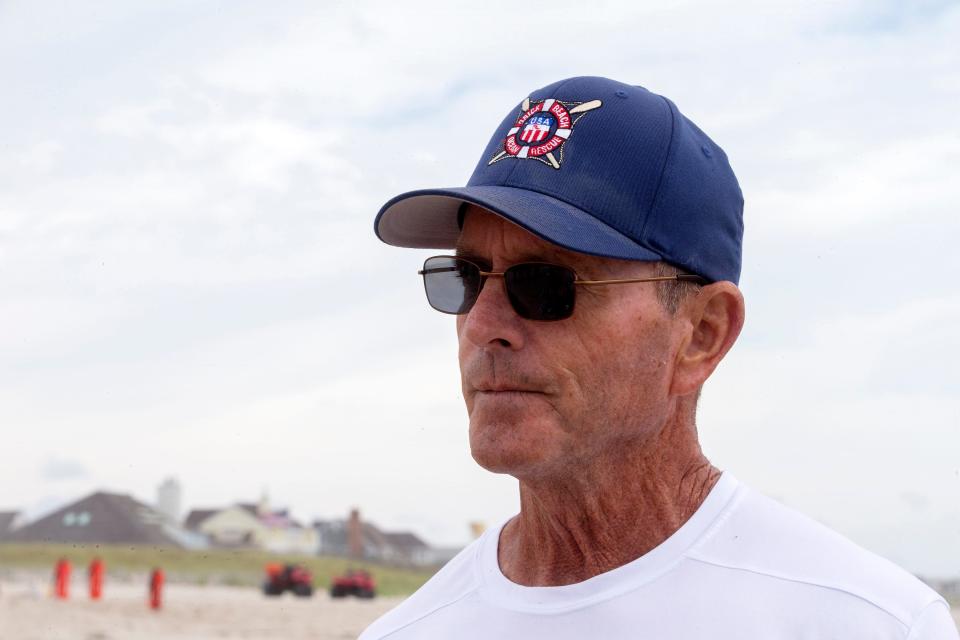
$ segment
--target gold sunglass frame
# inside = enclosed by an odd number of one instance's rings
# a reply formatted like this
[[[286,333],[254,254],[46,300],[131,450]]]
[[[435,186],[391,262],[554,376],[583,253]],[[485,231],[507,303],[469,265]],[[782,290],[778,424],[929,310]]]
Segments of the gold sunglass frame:
[[[575,270],[564,265],[546,262],[524,262],[513,265],[507,269],[522,265],[542,265],[560,268],[570,271],[574,274],[574,285],[593,285],[616,284],[648,282],[672,281],[691,282],[702,285],[707,284],[707,280],[699,275],[691,274],[678,274],[667,276],[651,276],[640,278],[595,280],[582,280]],[[424,262],[437,258],[447,258],[464,261],[477,267],[481,277],[504,277],[505,272],[493,272],[483,271],[480,265],[468,259],[457,256],[442,255],[428,257]],[[417,273],[422,276],[427,274],[454,271],[452,267],[430,269],[420,269]]]

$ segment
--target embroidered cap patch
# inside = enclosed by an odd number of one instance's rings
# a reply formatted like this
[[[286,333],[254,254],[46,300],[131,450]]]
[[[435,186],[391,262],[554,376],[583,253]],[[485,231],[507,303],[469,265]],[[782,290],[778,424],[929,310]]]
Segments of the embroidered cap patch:
[[[488,165],[506,158],[529,159],[538,160],[558,170],[563,160],[563,145],[568,140],[577,121],[587,112],[602,106],[602,102],[598,99],[587,102],[566,102],[550,98],[534,102],[528,98],[523,101],[520,114],[514,125],[509,131],[503,145],[503,149],[491,158]]]

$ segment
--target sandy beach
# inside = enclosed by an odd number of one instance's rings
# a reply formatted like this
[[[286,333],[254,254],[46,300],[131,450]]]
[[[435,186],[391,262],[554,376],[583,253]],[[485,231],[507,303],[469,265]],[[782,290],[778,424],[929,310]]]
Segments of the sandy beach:
[[[145,586],[136,584],[112,584],[108,589],[103,600],[92,603],[82,590],[75,591],[71,600],[59,601],[50,598],[43,580],[21,580],[0,582],[0,640],[190,640],[194,639],[301,640],[339,640],[356,638],[369,623],[400,602],[403,598],[379,598],[369,601],[351,599],[333,600],[324,592],[317,593],[313,598],[301,599],[288,595],[274,599],[267,598],[254,588],[173,584],[167,586],[163,610],[155,611],[148,609]],[[953,609],[954,616],[960,623],[960,610]]]
[[[81,589],[65,602],[49,598],[45,581],[0,582],[0,640],[146,640],[229,639],[326,640],[356,638],[369,623],[400,602],[402,598],[379,598],[367,601],[353,599],[333,600],[323,591],[303,600],[289,595],[278,598],[267,598],[254,588],[171,584],[167,586],[162,611],[148,609],[145,584],[109,584],[102,601],[92,602]]]

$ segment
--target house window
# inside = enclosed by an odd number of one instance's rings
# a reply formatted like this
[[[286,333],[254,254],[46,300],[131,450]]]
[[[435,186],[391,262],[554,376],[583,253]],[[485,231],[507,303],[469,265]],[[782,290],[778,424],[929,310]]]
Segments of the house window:
[[[85,511],[77,513],[71,511],[64,514],[62,521],[65,526],[86,526],[90,523],[92,518],[90,513]]]

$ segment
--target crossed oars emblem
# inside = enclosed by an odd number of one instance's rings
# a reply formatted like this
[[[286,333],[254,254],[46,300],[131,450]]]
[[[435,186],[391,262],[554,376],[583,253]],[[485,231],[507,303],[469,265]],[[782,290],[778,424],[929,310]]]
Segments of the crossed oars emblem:
[[[586,112],[602,106],[602,100],[592,100],[575,106],[567,111],[572,115]],[[542,156],[556,169],[560,169],[560,164],[551,151]],[[510,154],[504,150],[496,154],[487,164],[491,164]],[[530,98],[526,97],[521,104],[521,112],[526,113],[530,107]]]

